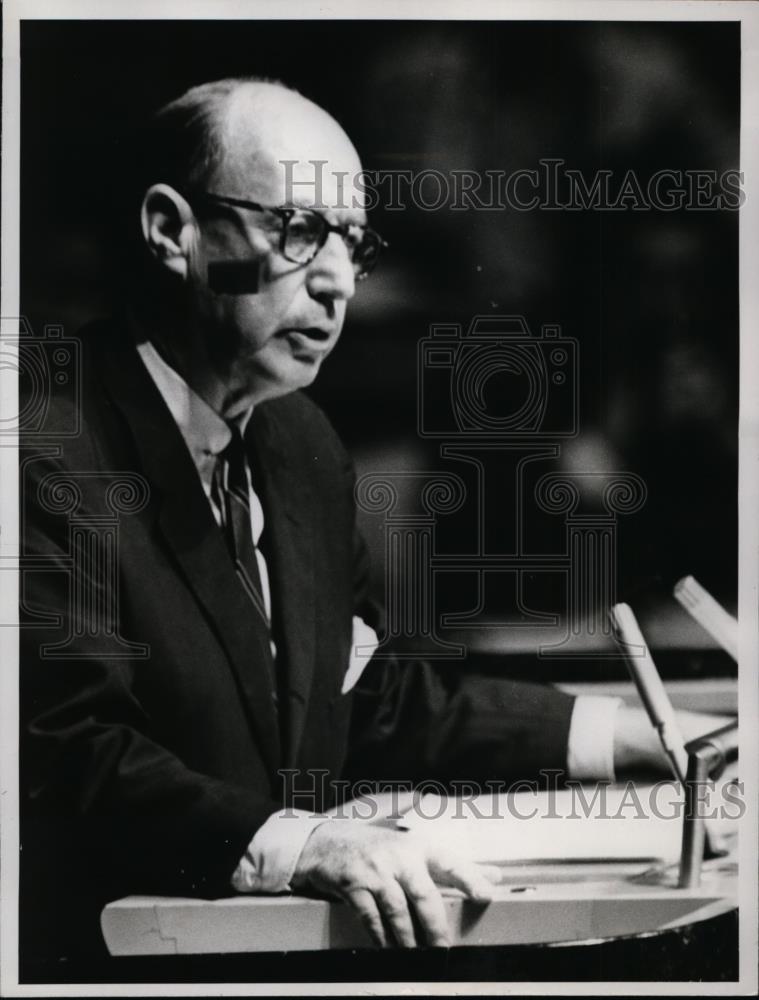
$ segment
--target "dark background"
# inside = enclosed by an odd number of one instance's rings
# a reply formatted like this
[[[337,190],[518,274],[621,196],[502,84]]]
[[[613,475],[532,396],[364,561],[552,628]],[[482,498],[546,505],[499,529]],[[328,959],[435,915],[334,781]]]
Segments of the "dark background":
[[[558,157],[590,179],[597,169],[612,170],[617,181],[631,168],[644,179],[659,169],[739,169],[740,26],[728,23],[314,22],[66,22],[22,24],[22,307],[38,334],[46,323],[62,323],[71,335],[84,321],[114,309],[115,274],[114,230],[131,133],[150,111],[194,84],[223,76],[254,74],[281,78],[330,110],[353,138],[368,170],[534,170],[542,157]],[[621,212],[392,210],[377,208],[370,220],[391,245],[375,274],[357,291],[340,344],[313,390],[355,456],[359,472],[446,468],[436,445],[417,434],[417,345],[433,323],[468,322],[474,314],[524,314],[536,335],[543,323],[556,323],[580,344],[580,435],[563,445],[559,468],[577,471],[631,470],[645,479],[649,497],[642,512],[620,520],[619,596],[668,594],[675,579],[690,572],[731,609],[737,592],[738,213],[734,211]],[[375,558],[378,589],[382,582],[382,520],[366,515],[364,523]],[[460,515],[447,533],[454,540],[467,534]],[[551,607],[551,587],[535,600]]]

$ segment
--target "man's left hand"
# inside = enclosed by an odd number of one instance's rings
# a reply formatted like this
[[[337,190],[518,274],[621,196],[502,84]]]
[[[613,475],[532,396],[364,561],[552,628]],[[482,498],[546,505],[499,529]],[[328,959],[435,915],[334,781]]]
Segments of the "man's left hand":
[[[658,734],[644,709],[624,705],[619,708],[616,722],[614,746],[614,763],[617,774],[627,771],[651,771],[671,774],[671,765],[663,750]],[[734,721],[732,716],[686,711],[677,711],[676,716],[684,743],[713,731]]]

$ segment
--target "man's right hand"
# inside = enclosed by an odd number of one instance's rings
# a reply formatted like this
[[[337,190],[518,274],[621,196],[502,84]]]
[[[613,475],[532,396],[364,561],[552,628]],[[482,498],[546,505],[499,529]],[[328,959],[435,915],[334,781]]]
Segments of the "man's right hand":
[[[473,901],[487,903],[493,898],[493,884],[500,880],[499,868],[475,864],[439,847],[423,843],[413,832],[389,829],[350,819],[329,819],[311,833],[300,856],[291,884],[294,889],[310,888],[324,894],[341,898],[355,910],[376,945],[382,947],[394,944],[411,948],[418,943],[446,947],[451,944],[444,902],[436,884],[455,887]]]

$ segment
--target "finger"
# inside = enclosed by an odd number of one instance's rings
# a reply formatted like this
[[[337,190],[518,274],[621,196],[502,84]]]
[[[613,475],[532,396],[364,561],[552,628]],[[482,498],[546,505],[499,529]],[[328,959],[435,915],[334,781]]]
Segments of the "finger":
[[[477,869],[486,880],[493,885],[500,885],[505,879],[506,875],[505,871],[502,867],[494,865],[477,864]]]
[[[493,884],[481,871],[479,866],[467,861],[458,861],[454,864],[437,861],[430,864],[431,872],[436,881],[440,884],[454,887],[463,892],[465,896],[477,902],[490,902],[493,897]]]
[[[402,880],[403,887],[427,941],[430,945],[438,947],[450,947],[450,935],[445,905],[438,889],[426,872],[420,873],[408,873]]]
[[[397,881],[388,881],[374,891],[374,895],[382,915],[391,929],[398,944],[402,947],[415,947],[417,943],[406,894]]]
[[[344,899],[356,912],[375,946],[382,948],[388,947],[388,940],[380,913],[374,897],[370,891],[365,889],[356,889],[345,894]]]

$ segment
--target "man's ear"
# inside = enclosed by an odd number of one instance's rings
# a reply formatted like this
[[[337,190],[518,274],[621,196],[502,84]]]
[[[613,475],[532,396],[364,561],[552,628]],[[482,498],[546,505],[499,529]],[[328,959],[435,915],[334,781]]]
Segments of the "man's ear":
[[[143,237],[148,248],[158,261],[179,277],[185,279],[188,273],[188,258],[195,235],[195,223],[193,211],[188,203],[177,191],[167,184],[160,183],[151,186],[146,192],[141,207],[141,224]]]

